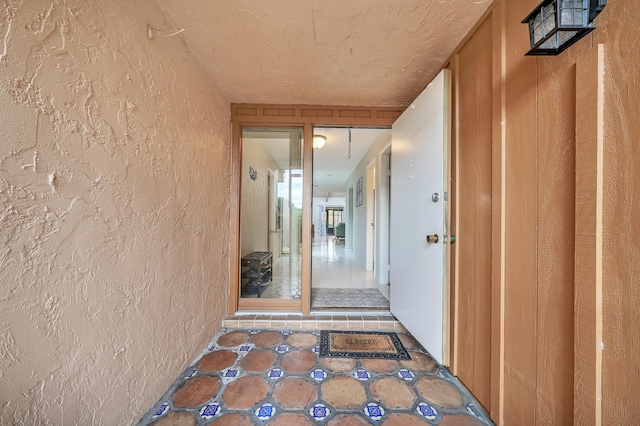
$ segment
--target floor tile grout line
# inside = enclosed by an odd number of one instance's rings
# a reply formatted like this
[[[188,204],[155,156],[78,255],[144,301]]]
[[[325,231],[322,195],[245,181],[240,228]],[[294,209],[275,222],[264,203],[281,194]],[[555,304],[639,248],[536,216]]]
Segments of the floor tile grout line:
[[[477,401],[459,381],[454,381],[455,377],[449,374],[445,376],[439,376],[443,379],[451,383],[455,382],[455,387],[459,390],[468,392],[468,398],[465,398],[465,403],[459,407],[461,409],[451,410],[440,410],[441,413],[438,417],[446,416],[452,414],[463,414],[468,416],[468,406],[473,403],[477,409],[479,406]],[[152,406],[148,413],[141,421],[146,419],[147,420],[154,420],[150,416],[151,412],[157,407],[157,404],[161,403],[172,389],[177,390],[178,381],[182,381],[187,380],[182,377],[182,372],[181,375],[176,381],[165,395],[156,404],[156,405]],[[242,330],[237,330],[225,331],[221,334],[231,334],[238,331],[242,331],[248,334],[247,339],[247,343],[254,340],[252,336],[260,332],[264,331],[268,331],[263,328],[256,330],[250,330],[246,329]],[[486,413],[483,413],[483,416],[476,416],[477,419],[482,421],[485,424],[491,424],[488,418]],[[200,406],[187,410],[194,414],[198,418],[199,413],[198,412]],[[218,344],[218,340],[222,336],[217,333],[214,337],[212,341]],[[253,417],[253,407],[248,412],[244,413],[249,416]],[[388,413],[394,412],[398,413],[404,410],[397,410],[391,409]],[[298,332],[303,334],[311,332],[308,330],[302,330]],[[355,414],[356,412],[352,410],[348,410],[348,414]],[[268,397],[268,402],[272,399],[272,394],[270,393]],[[346,375],[342,373],[337,373],[335,375],[337,376]],[[320,362],[319,357],[316,361],[316,365]],[[196,365],[198,361],[194,361],[192,365]],[[356,410],[359,415],[362,415],[362,413]],[[415,416],[414,410],[410,410]],[[378,424],[377,422],[373,422],[370,424]],[[293,376],[297,377],[298,375],[294,373]],[[272,390],[273,390],[273,386],[269,385]],[[223,345],[221,347],[227,347],[229,346]],[[325,424],[324,420],[323,422],[318,424]],[[470,410],[469,413],[474,414]],[[331,417],[335,419],[335,415]],[[416,349],[409,349],[414,351]],[[281,412],[276,415],[282,414]],[[402,332],[408,334],[408,332]],[[215,343],[211,343],[212,346]],[[180,409],[179,412],[183,412]],[[230,410],[235,412],[236,410]],[[256,319],[253,323],[255,324]],[[221,369],[217,371],[222,371]],[[241,411],[246,411],[245,409]],[[343,414],[345,413],[343,410]],[[393,374],[390,375],[393,376]],[[422,352],[425,353],[427,352]],[[269,383],[271,382],[266,382]]]

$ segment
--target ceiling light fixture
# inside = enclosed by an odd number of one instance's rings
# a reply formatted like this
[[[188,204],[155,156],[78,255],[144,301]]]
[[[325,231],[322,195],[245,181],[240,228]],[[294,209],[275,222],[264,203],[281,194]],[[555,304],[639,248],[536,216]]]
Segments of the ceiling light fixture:
[[[313,148],[321,148],[325,145],[326,141],[326,136],[320,135],[314,135],[313,140]]]

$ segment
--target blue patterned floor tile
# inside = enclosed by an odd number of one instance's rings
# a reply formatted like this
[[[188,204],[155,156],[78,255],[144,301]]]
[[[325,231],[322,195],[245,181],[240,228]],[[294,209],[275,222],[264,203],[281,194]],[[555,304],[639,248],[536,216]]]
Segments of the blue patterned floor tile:
[[[364,359],[350,361],[348,371],[330,370],[319,353],[320,346],[313,346],[299,353],[314,356],[306,358],[304,369],[291,368],[291,356],[294,349],[282,339],[282,343],[259,350],[271,352],[274,362],[262,372],[245,372],[239,365],[249,352],[257,350],[255,344],[249,341],[233,348],[222,348],[210,342],[200,356],[218,350],[231,351],[238,355],[236,362],[219,371],[211,372],[202,372],[195,363],[199,358],[188,368],[182,371],[167,392],[140,420],[139,426],[147,426],[155,421],[163,419],[172,411],[192,414],[198,425],[205,425],[217,420],[222,421],[229,414],[251,419],[257,425],[268,425],[278,421],[285,414],[291,422],[302,422],[303,417],[319,425],[337,421],[344,415],[356,416],[360,419],[374,425],[381,425],[398,414],[411,412],[427,424],[435,424],[445,417],[456,414],[474,418],[487,425],[493,425],[488,415],[467,389],[444,367],[439,365],[434,373],[411,370],[400,365],[392,371],[374,371],[366,369]],[[466,402],[459,410],[436,407],[422,399],[415,400],[412,411],[408,407],[401,409],[388,407],[378,400],[370,399],[356,409],[335,409],[323,397],[322,385],[330,378],[346,378],[358,380],[366,395],[371,398],[373,385],[381,378],[399,378],[419,396],[416,386],[420,379],[429,376],[442,378],[458,388]],[[173,395],[189,379],[204,374],[219,378],[222,385],[218,393],[206,402],[193,408],[174,408],[172,404]],[[224,405],[225,393],[238,378],[256,375],[262,382],[261,395],[258,402],[248,410],[234,410]],[[310,406],[300,402],[289,406],[279,389],[288,389],[289,395],[293,394],[293,398],[311,398]],[[309,396],[297,395],[298,389],[290,387],[302,380],[315,387]],[[257,334],[265,329],[241,329],[246,333]],[[306,333],[317,336],[319,331],[295,331],[295,333]],[[292,335],[290,330],[280,331],[283,336]],[[234,330],[224,330],[215,336],[214,343],[220,334]],[[253,389],[244,389],[239,392],[251,392]]]
[[[309,411],[309,413],[313,419],[319,422],[323,420],[329,416],[331,412],[328,407],[327,407],[323,404],[320,403],[313,406]]]
[[[371,419],[377,422],[377,421],[381,420],[384,415],[385,412],[384,408],[377,404],[372,402],[367,404],[363,411],[366,416]]]
[[[200,416],[205,420],[209,420],[220,414],[221,408],[219,404],[217,403],[210,403],[212,404],[208,404],[201,408],[200,412]]]
[[[398,371],[398,376],[402,379],[408,381],[410,381],[414,379],[415,377],[414,373],[407,369],[402,369]]]
[[[268,420],[275,415],[276,411],[275,407],[271,404],[267,403],[257,408],[255,411],[256,416],[262,421],[266,421]]]
[[[319,382],[320,381],[324,381],[322,380],[326,379],[327,375],[326,371],[325,371],[321,369],[317,369],[313,371],[312,371],[310,375],[312,379]]]
[[[366,381],[370,379],[371,375],[367,370],[363,369],[358,369],[354,371],[353,376],[357,379],[361,381]]]
[[[428,420],[434,420],[437,416],[437,410],[427,403],[422,402],[417,405],[416,410],[420,416]]]
[[[153,418],[157,418],[162,416],[170,411],[170,407],[168,403],[166,402],[164,402],[155,412],[153,416]]]
[[[223,383],[228,383],[235,380],[243,375],[243,371],[238,368],[232,367],[222,371],[221,376]]]
[[[268,378],[274,380],[280,379],[284,374],[284,373],[280,368],[276,368],[271,370],[270,370],[268,374]]]
[[[284,345],[279,345],[275,348],[276,352],[281,353],[281,354],[284,353],[288,352],[290,349],[291,348],[287,345],[286,345],[282,344]]]

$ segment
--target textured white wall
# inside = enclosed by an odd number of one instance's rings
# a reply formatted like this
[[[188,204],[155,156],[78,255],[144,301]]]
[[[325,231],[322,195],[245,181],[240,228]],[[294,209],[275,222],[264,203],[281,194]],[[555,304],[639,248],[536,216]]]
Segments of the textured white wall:
[[[200,352],[219,327],[228,306],[229,104],[178,36],[149,42],[146,38],[147,22],[158,28],[170,27],[152,1],[145,0],[89,2],[78,0],[27,0],[2,2],[0,10],[0,424],[132,424],[163,394],[180,371]]]

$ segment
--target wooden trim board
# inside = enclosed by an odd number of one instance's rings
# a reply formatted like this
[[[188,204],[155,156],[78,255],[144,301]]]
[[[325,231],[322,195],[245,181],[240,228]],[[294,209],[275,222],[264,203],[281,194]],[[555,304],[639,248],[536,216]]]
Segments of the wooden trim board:
[[[603,178],[603,127],[604,71],[604,46],[599,45],[597,50],[593,48],[593,54],[583,56],[577,63],[576,90],[577,97],[576,110],[577,129],[576,134],[576,223],[575,266],[575,325],[574,408],[576,424],[601,424],[602,416],[602,350],[600,346],[602,339],[602,246]]]

